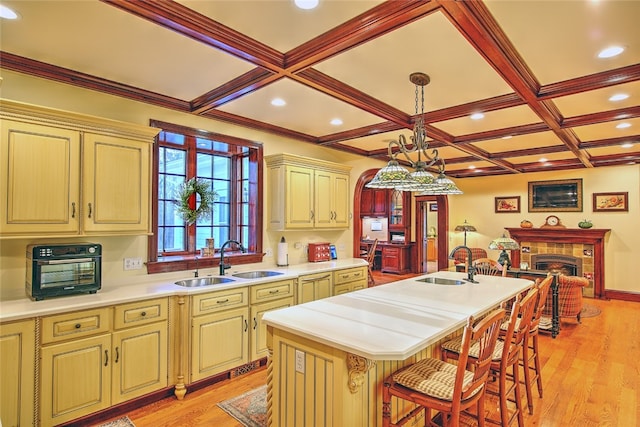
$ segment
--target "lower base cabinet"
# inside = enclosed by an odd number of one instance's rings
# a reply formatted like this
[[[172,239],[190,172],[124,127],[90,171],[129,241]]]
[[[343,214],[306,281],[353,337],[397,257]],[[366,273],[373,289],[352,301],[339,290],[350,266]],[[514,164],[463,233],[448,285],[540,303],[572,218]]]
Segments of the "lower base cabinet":
[[[297,297],[297,303],[300,304],[328,297],[332,295],[333,281],[333,276],[332,272],[323,272],[323,273],[304,275],[298,276]]]
[[[40,414],[41,424],[47,426],[61,424],[168,386],[168,320],[168,299],[156,299],[100,309],[88,310],[42,318],[41,379]]]
[[[0,417],[2,426],[30,426],[35,425],[34,418],[34,385],[35,347],[35,320],[31,319],[23,321],[0,324]]]
[[[367,288],[368,284],[367,271],[367,266],[359,267],[333,271],[334,290],[332,294],[337,295]]]
[[[402,245],[382,245],[382,262],[381,271],[386,272],[402,274],[410,272],[410,246]]]

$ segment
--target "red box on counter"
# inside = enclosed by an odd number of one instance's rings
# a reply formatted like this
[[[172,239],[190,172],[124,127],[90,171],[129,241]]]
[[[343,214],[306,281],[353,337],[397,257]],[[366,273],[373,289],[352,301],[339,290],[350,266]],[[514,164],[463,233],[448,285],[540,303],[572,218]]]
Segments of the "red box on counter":
[[[330,243],[308,243],[308,261],[311,262],[330,261]]]

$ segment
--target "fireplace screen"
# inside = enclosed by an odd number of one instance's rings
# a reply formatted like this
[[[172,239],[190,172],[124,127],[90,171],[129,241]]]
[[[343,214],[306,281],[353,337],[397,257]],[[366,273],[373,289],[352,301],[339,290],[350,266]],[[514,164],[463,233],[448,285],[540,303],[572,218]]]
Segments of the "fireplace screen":
[[[582,276],[582,259],[571,256],[554,254],[538,254],[533,256],[532,254],[531,261],[536,270],[539,270],[562,274],[570,276]]]

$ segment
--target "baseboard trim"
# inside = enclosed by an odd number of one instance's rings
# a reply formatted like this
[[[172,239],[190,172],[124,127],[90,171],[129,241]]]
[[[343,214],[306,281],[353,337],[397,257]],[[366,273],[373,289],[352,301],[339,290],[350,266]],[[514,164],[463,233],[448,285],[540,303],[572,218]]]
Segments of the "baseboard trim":
[[[605,298],[610,299],[621,300],[635,302],[640,302],[640,293],[630,292],[626,291],[612,290],[605,290]]]

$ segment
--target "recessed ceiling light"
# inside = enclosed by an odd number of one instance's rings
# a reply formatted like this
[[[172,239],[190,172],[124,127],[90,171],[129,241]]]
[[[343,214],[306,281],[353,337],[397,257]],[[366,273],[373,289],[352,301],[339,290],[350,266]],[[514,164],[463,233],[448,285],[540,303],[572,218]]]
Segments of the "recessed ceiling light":
[[[612,102],[624,100],[630,97],[629,96],[629,95],[625,93],[620,93],[618,94],[612,95],[609,99],[609,101],[613,101]]]
[[[279,98],[274,98],[271,102],[272,105],[275,106],[282,106],[286,105],[286,103],[283,99]]]
[[[509,135],[502,137],[502,139],[511,139],[512,137],[512,135]]]
[[[10,20],[14,20],[18,18],[18,14],[14,11],[6,6],[2,5],[0,5],[0,18],[8,19]]]
[[[609,58],[614,57],[620,54],[624,51],[624,48],[619,46],[612,46],[607,48],[606,48],[599,52],[598,57],[601,58]]]
[[[622,122],[624,123],[620,123],[617,125],[616,126],[617,129],[622,129],[631,127],[631,124],[627,122]]]
[[[485,117],[483,113],[474,113],[470,115],[470,118],[473,120],[479,120]]]
[[[620,146],[623,148],[632,148],[633,146],[633,144],[631,143],[624,143]]]
[[[547,167],[551,166],[552,164],[549,162],[544,163],[542,166]]]
[[[543,157],[544,158],[540,158],[539,161],[539,162],[543,163],[548,161],[548,159]]]
[[[476,169],[476,166],[472,165],[471,165],[467,167],[469,168],[467,169],[473,169],[471,170]]]
[[[343,124],[343,122],[342,120],[338,118],[335,118],[330,121],[330,123],[331,125],[338,126]]]
[[[308,10],[313,9],[317,7],[319,3],[319,0],[294,0],[295,5],[299,8],[301,9]]]

